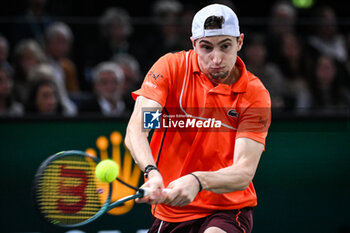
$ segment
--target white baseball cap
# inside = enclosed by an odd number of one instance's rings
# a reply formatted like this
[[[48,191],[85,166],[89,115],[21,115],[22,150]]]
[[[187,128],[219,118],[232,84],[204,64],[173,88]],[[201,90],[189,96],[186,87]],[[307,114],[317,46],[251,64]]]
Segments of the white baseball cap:
[[[236,37],[240,36],[239,24],[237,16],[232,9],[224,5],[218,4],[213,4],[205,7],[196,13],[193,19],[192,24],[192,39],[194,40],[205,37],[212,36],[227,35]],[[205,29],[204,26],[206,19],[211,16],[223,17],[224,21],[221,29]]]

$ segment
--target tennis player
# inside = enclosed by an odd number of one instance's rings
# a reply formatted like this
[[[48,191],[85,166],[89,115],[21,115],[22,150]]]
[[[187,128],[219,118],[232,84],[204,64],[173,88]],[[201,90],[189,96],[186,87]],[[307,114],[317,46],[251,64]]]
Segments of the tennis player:
[[[149,232],[222,233],[251,232],[253,223],[253,209],[257,204],[257,197],[252,182],[259,160],[264,149],[268,128],[270,124],[270,95],[258,78],[246,70],[244,63],[237,55],[243,44],[244,35],[240,33],[238,19],[235,13],[228,7],[216,3],[203,8],[194,17],[192,25],[192,38],[193,50],[167,54],[159,59],[152,67],[146,76],[141,88],[131,94],[136,101],[134,110],[129,122],[125,141],[139,167],[144,171],[146,181],[143,186],[150,188],[152,194],[137,201],[152,204],[153,222]],[[155,130],[150,144],[148,140],[149,130],[144,130],[145,112],[151,109],[152,121],[159,118],[178,127],[164,126],[160,120],[160,128]],[[179,115],[184,116],[185,122],[174,124],[177,119],[165,119]],[[220,125],[206,124],[216,129],[205,129],[201,126],[213,121]],[[170,188],[169,192],[162,191],[163,188]]]

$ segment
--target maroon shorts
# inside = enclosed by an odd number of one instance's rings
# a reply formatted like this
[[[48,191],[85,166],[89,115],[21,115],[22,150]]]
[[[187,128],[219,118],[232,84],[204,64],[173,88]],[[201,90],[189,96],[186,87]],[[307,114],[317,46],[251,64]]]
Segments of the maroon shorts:
[[[203,233],[207,229],[211,227],[216,227],[221,229],[228,233],[249,233],[252,231],[253,223],[253,207],[248,207],[238,210],[226,210],[218,211],[206,217],[189,221],[176,223],[166,222],[153,217],[152,227],[149,229],[149,233]]]

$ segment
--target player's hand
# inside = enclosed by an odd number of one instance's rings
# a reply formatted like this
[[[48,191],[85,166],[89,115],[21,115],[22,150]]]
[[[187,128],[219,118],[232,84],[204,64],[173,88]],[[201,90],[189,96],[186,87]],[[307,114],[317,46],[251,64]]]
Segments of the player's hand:
[[[164,190],[163,192],[164,187],[163,180],[161,174],[156,170],[152,170],[148,175],[148,180],[145,184],[140,187],[143,188],[149,188],[149,195],[145,196],[145,197],[134,200],[138,203],[158,204],[163,203],[166,198],[167,194]]]
[[[164,204],[167,204],[173,206],[184,206],[190,203],[194,200],[196,196],[199,191],[198,181],[191,175],[187,175],[175,180],[169,184],[167,188],[170,189],[164,202]]]

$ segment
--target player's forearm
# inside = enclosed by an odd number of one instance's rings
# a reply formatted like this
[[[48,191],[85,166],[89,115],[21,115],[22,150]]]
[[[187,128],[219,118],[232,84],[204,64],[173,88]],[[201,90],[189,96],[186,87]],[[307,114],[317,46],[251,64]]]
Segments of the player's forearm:
[[[236,191],[245,190],[249,185],[252,180],[254,175],[245,169],[231,166],[221,169],[217,171],[209,172],[194,172],[194,174],[198,176],[204,190],[210,191],[216,193],[227,193]]]
[[[148,139],[149,130],[142,129],[142,123],[141,125],[143,113],[142,114],[143,108],[156,108],[161,110],[161,105],[154,101],[141,96],[139,96],[136,101],[134,110],[128,124],[125,139],[125,143],[129,150],[136,163],[142,171],[147,165],[155,165],[155,164],[150,147]]]
[[[204,189],[212,192],[219,193],[226,193],[235,191],[244,190],[248,187],[253,178],[261,156],[264,146],[264,145],[253,140],[246,138],[240,138],[236,140],[235,147],[234,161],[232,166],[227,167],[211,172],[194,172],[199,178],[201,182]]]
[[[152,156],[151,150],[149,146],[148,137],[148,133],[146,132],[142,132],[141,128],[135,127],[128,127],[125,139],[125,143],[127,147],[130,151],[133,158],[135,162],[140,168],[141,170],[145,168],[149,164],[153,165],[155,164],[154,160]]]

